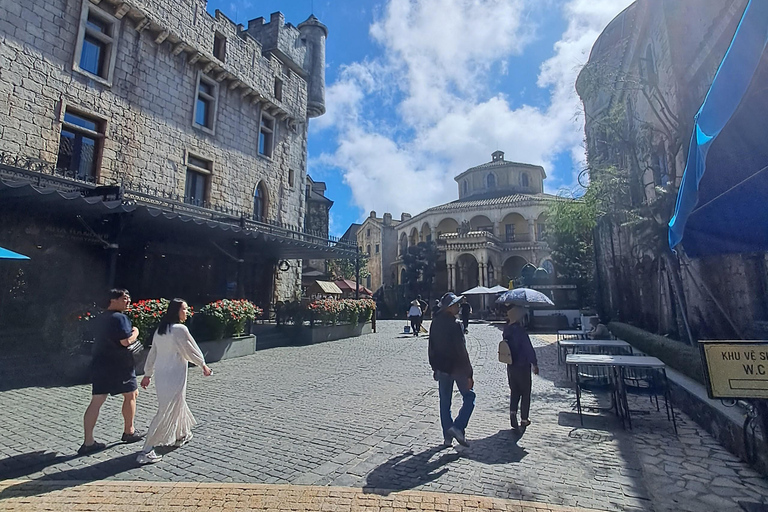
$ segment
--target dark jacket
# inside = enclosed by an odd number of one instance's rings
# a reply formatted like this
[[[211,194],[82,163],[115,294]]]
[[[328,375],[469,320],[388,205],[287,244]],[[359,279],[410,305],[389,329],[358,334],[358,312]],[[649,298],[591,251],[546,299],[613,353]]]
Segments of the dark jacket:
[[[434,317],[430,327],[428,349],[429,363],[434,371],[440,371],[450,374],[455,377],[473,377],[473,371],[466,348],[463,328],[456,318],[443,310]]]
[[[529,337],[524,327],[519,323],[509,324],[504,328],[503,335],[503,339],[506,340],[510,348],[513,363],[512,367],[528,367],[530,370],[530,365],[538,366],[536,354]]]

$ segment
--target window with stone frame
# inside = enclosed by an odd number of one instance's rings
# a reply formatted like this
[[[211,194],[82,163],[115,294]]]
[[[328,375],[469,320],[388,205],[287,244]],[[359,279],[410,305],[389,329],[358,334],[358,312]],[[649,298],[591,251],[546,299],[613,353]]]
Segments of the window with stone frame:
[[[263,156],[271,158],[273,153],[275,133],[275,119],[264,112],[262,112],[260,118],[260,123],[258,147],[258,153]]]
[[[496,183],[497,183],[495,174],[491,173],[490,172],[487,176],[486,181],[487,187],[488,189],[492,189],[496,187]]]
[[[371,257],[371,246],[369,245],[367,245],[366,252],[367,256]]]
[[[74,69],[106,85],[111,85],[115,66],[117,51],[116,53],[117,36],[119,32],[119,20],[89,1],[83,1],[78,36],[75,53]]]
[[[275,78],[274,83],[274,95],[276,100],[278,101],[282,101],[283,97],[283,82],[284,81],[279,78]]]
[[[65,176],[84,181],[96,182],[98,175],[98,165],[101,147],[104,136],[104,121],[66,108],[64,116],[60,136],[60,141],[56,168],[64,172]]]
[[[375,253],[378,254],[380,253],[380,246],[381,245],[377,244],[375,246]]]
[[[528,173],[523,173],[521,174],[520,179],[520,183],[521,187],[526,188],[530,187],[530,179]]]
[[[211,78],[200,72],[198,76],[196,91],[196,98],[193,116],[193,126],[204,130],[213,133],[214,131],[218,98],[218,90],[219,84]]]
[[[224,36],[218,32],[214,34],[214,39],[213,54],[215,58],[222,62],[225,62],[226,54],[226,45],[227,41],[225,36]]]
[[[207,207],[207,198],[213,166],[213,162],[193,155],[187,155],[187,162],[184,199],[185,203],[203,207]]]
[[[289,169],[288,176],[288,185],[289,189],[294,187],[295,177],[295,172],[293,169]]]
[[[255,189],[254,194],[253,216],[256,221],[266,221],[268,217],[268,197],[266,185],[262,182],[260,182]]]
[[[539,241],[546,241],[547,237],[547,227],[546,223],[542,222],[538,222],[536,226],[537,227],[536,240]]]

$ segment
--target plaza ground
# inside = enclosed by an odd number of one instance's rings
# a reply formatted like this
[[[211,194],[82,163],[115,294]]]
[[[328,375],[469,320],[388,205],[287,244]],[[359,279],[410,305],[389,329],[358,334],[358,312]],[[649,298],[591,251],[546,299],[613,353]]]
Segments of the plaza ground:
[[[608,413],[588,413],[582,428],[575,412],[575,391],[557,362],[553,336],[534,336],[541,372],[533,384],[532,425],[519,441],[510,433],[505,366],[497,362],[498,326],[472,323],[466,343],[475,369],[477,404],[467,431],[470,448],[441,448],[437,389],[426,359],[426,339],[401,334],[403,322],[380,322],[376,334],[310,346],[277,348],[212,365],[215,376],[203,379],[199,369],[191,368],[187,400],[198,422],[192,443],[166,454],[159,464],[139,467],[134,461],[140,445],[118,444],[122,426],[119,398],[109,399],[96,428],[96,439],[109,443],[108,450],[85,457],[77,457],[83,412],[89,400],[89,386],[14,389],[0,393],[0,510],[122,510],[129,503],[152,510],[214,510],[236,508],[259,510],[433,510],[463,512],[477,509],[562,511],[570,507],[600,510],[676,511],[741,510],[737,502],[768,502],[768,482],[731,454],[683,414],[677,412],[679,435],[675,436],[671,422],[641,397],[632,406],[649,412],[633,416],[633,430],[626,430]],[[146,428],[156,408],[154,390],[139,393],[137,427]]]

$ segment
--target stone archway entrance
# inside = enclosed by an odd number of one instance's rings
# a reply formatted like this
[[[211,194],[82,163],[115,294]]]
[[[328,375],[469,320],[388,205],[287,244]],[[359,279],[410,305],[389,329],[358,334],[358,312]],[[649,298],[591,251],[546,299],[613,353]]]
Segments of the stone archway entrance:
[[[502,273],[501,280],[506,281],[505,285],[511,280],[518,278],[522,269],[527,263],[525,258],[518,256],[511,256],[505,260],[502,269]]]
[[[458,294],[464,291],[475,287],[479,285],[479,268],[478,263],[474,256],[470,254],[462,254],[457,260],[455,265],[456,271],[456,293]]]

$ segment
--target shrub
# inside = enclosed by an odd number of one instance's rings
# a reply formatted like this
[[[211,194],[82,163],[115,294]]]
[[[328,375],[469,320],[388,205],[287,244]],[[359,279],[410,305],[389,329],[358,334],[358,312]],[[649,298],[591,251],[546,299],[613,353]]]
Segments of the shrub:
[[[612,322],[608,324],[609,330],[618,338],[628,342],[646,354],[656,357],[672,368],[701,383],[706,385],[705,376],[700,353],[697,349],[686,345],[682,342],[651,333],[630,325],[618,322]]]
[[[366,322],[371,319],[372,314],[375,310],[376,304],[372,299],[320,299],[314,301],[307,306],[307,310],[315,320],[324,323],[334,325],[338,323],[358,324]]]
[[[125,313],[134,327],[138,328],[139,332],[139,340],[146,346],[150,345],[152,335],[157,328],[163,315],[166,311],[170,302],[168,299],[161,298],[159,299],[149,299],[141,300],[131,303]]]
[[[200,328],[205,332],[201,339],[218,339],[240,335],[244,334],[246,321],[253,321],[264,312],[250,301],[243,299],[234,300],[224,299],[207,304],[199,312],[200,317],[195,321],[196,325],[200,322],[204,327]]]

